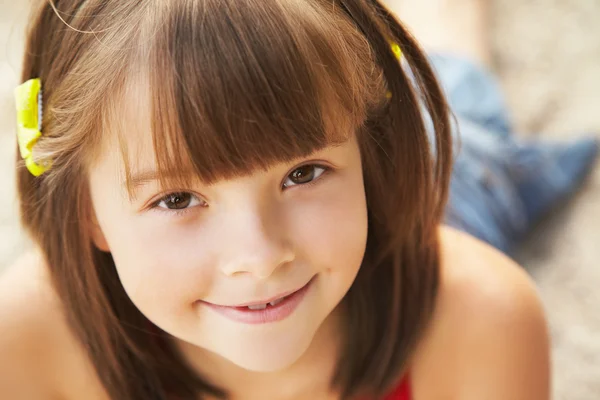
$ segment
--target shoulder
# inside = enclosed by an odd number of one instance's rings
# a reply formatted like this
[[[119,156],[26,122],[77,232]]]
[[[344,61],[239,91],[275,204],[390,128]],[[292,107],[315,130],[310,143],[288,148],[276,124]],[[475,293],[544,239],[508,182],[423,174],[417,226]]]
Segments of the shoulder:
[[[423,391],[431,394],[423,398],[498,399],[517,399],[540,400],[549,398],[549,379],[550,370],[548,330],[542,305],[534,285],[524,270],[507,257],[490,246],[466,234],[447,228],[440,230],[442,262],[439,296],[433,320],[416,354],[414,366],[415,391],[423,386]],[[441,383],[435,388],[428,387],[431,381]]]
[[[73,398],[84,393],[84,387],[98,386],[97,380],[83,349],[78,343],[68,326],[60,301],[53,289],[41,257],[33,253],[24,256],[13,265],[5,269],[0,275],[0,355],[0,398],[46,399],[51,398]]]

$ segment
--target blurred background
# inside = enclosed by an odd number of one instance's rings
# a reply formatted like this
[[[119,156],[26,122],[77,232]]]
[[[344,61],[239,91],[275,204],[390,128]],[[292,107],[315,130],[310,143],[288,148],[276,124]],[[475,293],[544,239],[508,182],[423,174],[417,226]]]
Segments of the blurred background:
[[[492,51],[491,67],[499,76],[521,136],[543,135],[550,138],[565,138],[587,132],[600,134],[600,0],[482,0],[489,1],[491,18],[489,28]],[[554,398],[560,400],[581,400],[600,399],[600,289],[600,209],[600,164],[577,197],[559,209],[539,226],[520,250],[517,259],[531,274],[538,285],[550,320],[553,344]],[[23,33],[29,0],[0,0],[0,269],[13,261],[28,245],[18,225],[14,186],[15,119],[12,90],[19,82],[20,60],[23,49]],[[421,1],[417,0],[388,0],[392,9],[398,1]],[[437,0],[445,4],[451,0]]]

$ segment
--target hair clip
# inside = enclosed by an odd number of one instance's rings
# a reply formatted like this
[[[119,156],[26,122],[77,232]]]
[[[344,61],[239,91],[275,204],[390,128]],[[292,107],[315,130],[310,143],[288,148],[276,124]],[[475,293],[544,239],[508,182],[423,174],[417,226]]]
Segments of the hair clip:
[[[34,162],[32,149],[35,144],[41,135],[43,106],[42,103],[42,88],[40,79],[32,79],[20,85],[15,90],[15,95],[17,114],[17,137],[21,156],[25,161],[26,167],[33,176],[38,177],[48,170],[49,165],[40,165]]]
[[[391,48],[393,52],[396,56],[399,61],[401,61],[402,57],[402,52],[400,47],[397,43],[393,42],[391,44]]]
[[[391,48],[392,51],[398,60],[401,61],[402,57],[402,52],[400,47],[397,43],[393,42],[390,42]],[[393,96],[392,95],[391,91],[388,91],[386,94],[386,98],[389,99]]]

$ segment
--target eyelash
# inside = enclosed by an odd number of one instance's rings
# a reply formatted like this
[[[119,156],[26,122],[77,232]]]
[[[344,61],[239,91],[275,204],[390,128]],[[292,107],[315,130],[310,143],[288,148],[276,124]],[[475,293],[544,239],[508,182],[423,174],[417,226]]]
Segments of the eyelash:
[[[171,209],[160,207],[159,208],[159,204],[164,201],[168,200],[168,198],[174,195],[181,194],[186,194],[192,196],[192,198],[202,203],[201,208],[205,207],[206,202],[196,195],[190,192],[181,190],[183,191],[173,191],[166,194],[161,197],[157,200],[152,203],[149,208],[154,211],[168,215],[177,217],[182,216],[194,210],[199,206],[188,207],[181,209]]]
[[[321,164],[316,164],[305,164],[296,167],[287,174],[285,179],[281,186],[287,191],[295,186],[310,187],[320,182],[324,176],[331,172],[332,168]],[[194,210],[197,206],[189,207],[181,209],[171,209],[159,207],[160,203],[166,200],[171,196],[178,194],[189,194],[195,199],[206,205],[206,202],[196,195],[188,191],[181,191],[172,191],[162,196],[151,204],[149,208],[153,211],[164,213],[169,215],[173,215],[177,217],[182,216]],[[284,183],[287,181],[292,173],[302,168],[308,167],[309,166],[323,170],[320,175],[309,182],[302,184],[297,184],[288,187],[284,187]]]
[[[296,167],[287,174],[282,186],[284,186],[285,183],[289,178],[292,173],[300,169],[307,167],[312,167],[315,169],[321,169],[324,171],[321,174],[309,182],[302,184],[296,184],[292,186],[284,188],[288,190],[295,186],[309,187],[320,182],[324,176],[331,172],[331,168],[322,164],[308,163],[309,164],[300,165]]]

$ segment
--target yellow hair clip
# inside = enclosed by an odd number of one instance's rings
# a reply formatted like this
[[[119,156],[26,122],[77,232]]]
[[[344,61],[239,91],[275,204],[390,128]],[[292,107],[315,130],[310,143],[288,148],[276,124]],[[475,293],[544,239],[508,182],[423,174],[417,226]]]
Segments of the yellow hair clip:
[[[392,51],[395,55],[398,60],[401,61],[402,57],[402,52],[400,47],[397,43],[393,42],[390,42]],[[391,91],[388,91],[386,94],[386,98],[389,99],[393,96],[392,95]]]
[[[396,43],[393,42],[392,41],[391,46],[393,52],[396,56],[399,61],[401,60],[402,56],[402,52],[400,46]]]
[[[25,161],[27,168],[33,176],[38,177],[48,170],[49,165],[39,165],[34,162],[32,150],[35,144],[41,135],[42,113],[42,89],[40,79],[32,79],[22,84],[15,89],[15,96],[17,112],[17,136],[21,156]]]

